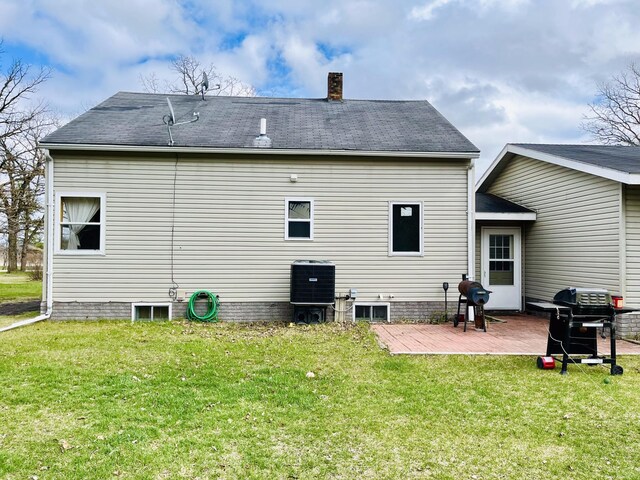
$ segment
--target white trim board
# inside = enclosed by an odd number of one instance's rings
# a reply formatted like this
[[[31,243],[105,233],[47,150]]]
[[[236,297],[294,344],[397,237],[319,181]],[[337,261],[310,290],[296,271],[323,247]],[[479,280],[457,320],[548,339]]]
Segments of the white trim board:
[[[535,221],[537,218],[537,214],[534,212],[506,213],[480,212],[476,212],[475,217],[476,220],[492,220],[515,221]]]
[[[544,162],[597,176],[625,184],[640,185],[640,174],[629,173],[614,169],[594,165],[566,158],[511,144],[506,144],[505,146],[476,184],[476,191],[484,191],[485,188],[502,169],[503,163],[510,160],[510,155],[520,155]]]

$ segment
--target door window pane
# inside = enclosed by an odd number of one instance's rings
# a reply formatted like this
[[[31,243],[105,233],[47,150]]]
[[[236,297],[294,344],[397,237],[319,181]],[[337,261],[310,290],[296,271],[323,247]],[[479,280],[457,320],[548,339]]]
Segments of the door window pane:
[[[514,285],[514,261],[489,261],[489,279],[490,285]]]
[[[490,285],[514,285],[514,264],[513,255],[514,235],[489,235],[489,281]]]

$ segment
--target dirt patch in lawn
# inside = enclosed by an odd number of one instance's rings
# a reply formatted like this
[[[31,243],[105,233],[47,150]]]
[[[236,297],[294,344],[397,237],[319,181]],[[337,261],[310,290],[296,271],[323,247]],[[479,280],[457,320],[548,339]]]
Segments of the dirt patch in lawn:
[[[33,311],[38,311],[40,306],[40,300],[35,300],[33,301],[8,303],[0,304],[0,315],[18,315],[26,312]]]

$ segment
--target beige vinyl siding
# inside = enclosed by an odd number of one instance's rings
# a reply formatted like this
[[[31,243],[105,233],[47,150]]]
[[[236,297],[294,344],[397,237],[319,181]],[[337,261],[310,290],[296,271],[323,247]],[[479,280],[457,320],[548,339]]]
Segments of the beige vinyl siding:
[[[620,292],[619,229],[620,190],[617,182],[525,157],[518,156],[512,159],[491,186],[489,192],[537,211],[537,220],[526,229],[526,267],[524,271],[525,297],[549,300],[559,290],[568,286],[602,287],[614,292]]]
[[[467,268],[467,165],[465,161],[294,158],[288,159],[185,157],[178,160],[175,199],[174,278],[182,290],[208,289],[220,294],[222,301],[289,301],[289,272],[291,262],[298,259],[332,260],[336,265],[336,285],[338,293],[357,287],[360,300],[375,300],[379,294],[394,295],[397,301],[442,300],[442,281],[454,282]],[[102,256],[55,255],[54,301],[166,301],[171,281],[171,223],[175,158],[79,157],[55,156],[55,191],[93,191],[106,193],[106,254]],[[424,257],[388,257],[389,201],[423,201],[424,229]],[[311,197],[315,199],[314,241],[284,240],[285,197]],[[296,183],[290,181],[291,173],[299,176]]]
[[[627,282],[625,296],[625,304],[633,306],[640,305],[640,186],[634,185],[625,185],[625,195],[626,201],[625,205],[626,225],[626,274]]]

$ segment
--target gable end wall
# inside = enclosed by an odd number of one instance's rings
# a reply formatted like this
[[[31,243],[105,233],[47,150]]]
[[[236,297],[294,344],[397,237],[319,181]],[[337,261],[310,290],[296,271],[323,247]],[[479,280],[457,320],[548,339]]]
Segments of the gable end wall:
[[[550,300],[560,289],[570,286],[599,287],[608,289],[613,293],[619,293],[622,287],[620,279],[619,230],[621,189],[619,183],[584,173],[517,155],[508,164],[487,191],[538,212],[537,219],[526,231],[526,257],[524,274],[525,296],[529,299]]]

